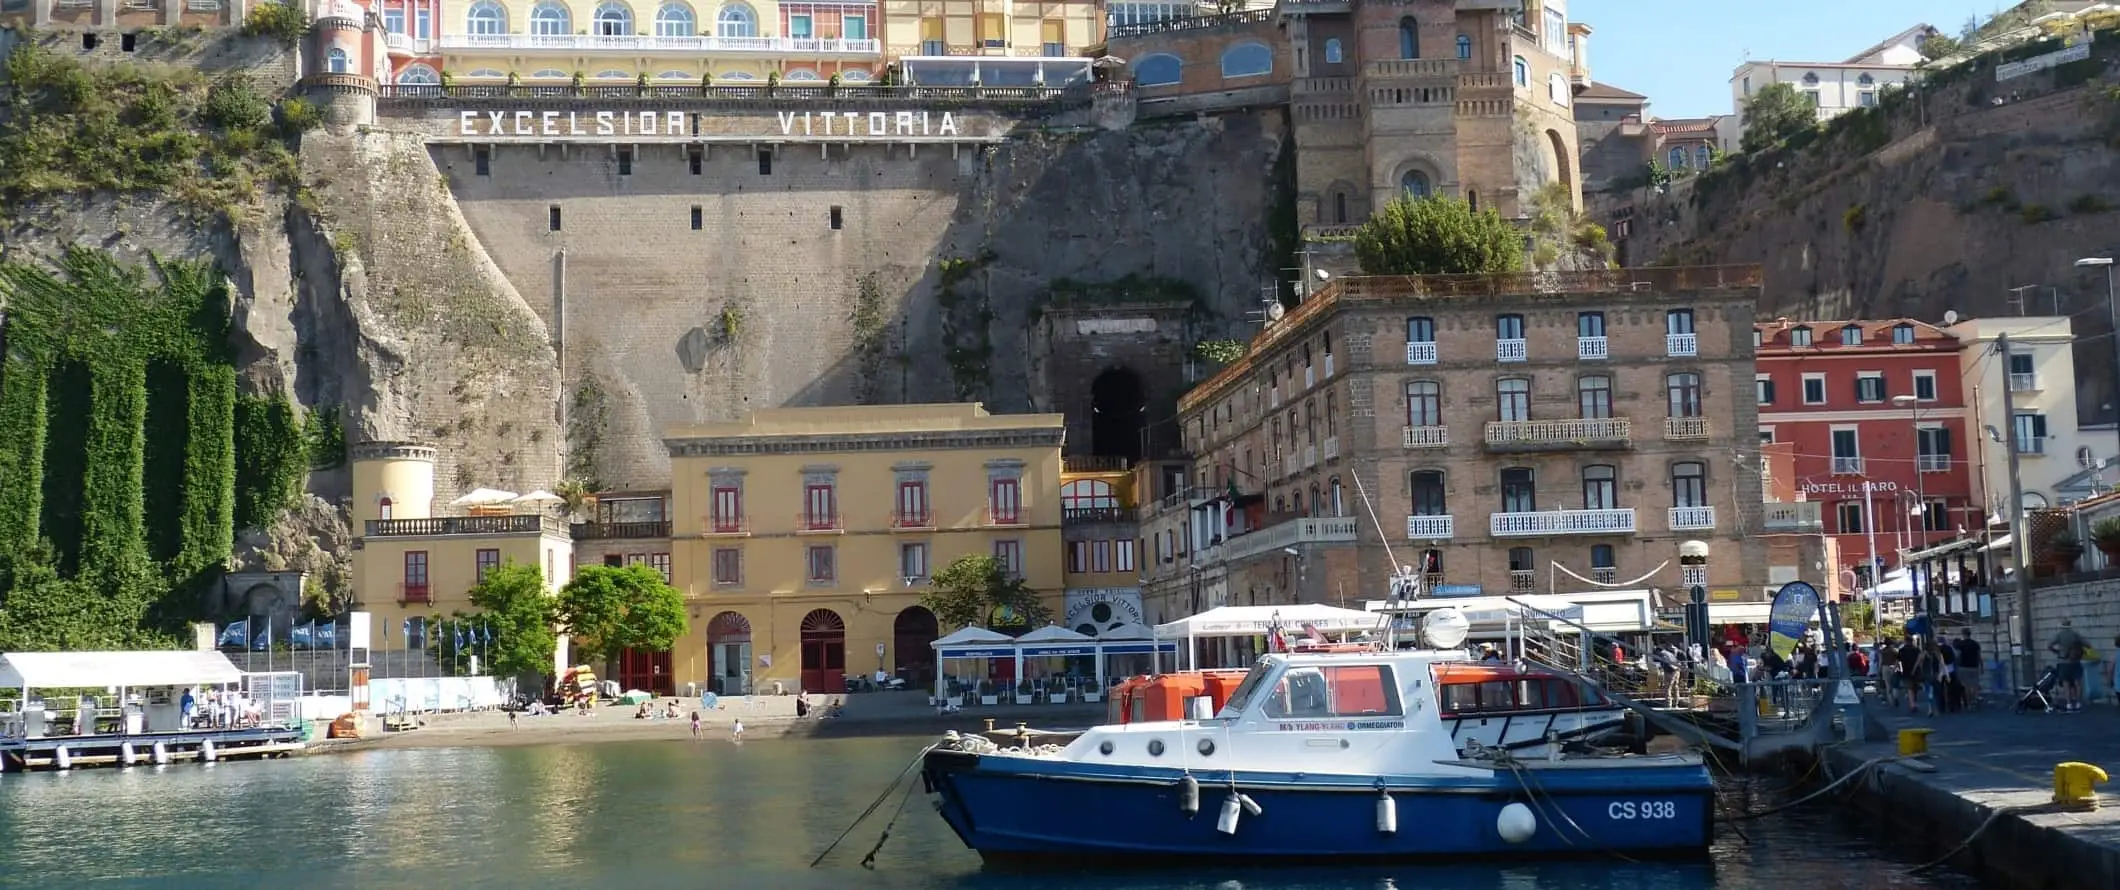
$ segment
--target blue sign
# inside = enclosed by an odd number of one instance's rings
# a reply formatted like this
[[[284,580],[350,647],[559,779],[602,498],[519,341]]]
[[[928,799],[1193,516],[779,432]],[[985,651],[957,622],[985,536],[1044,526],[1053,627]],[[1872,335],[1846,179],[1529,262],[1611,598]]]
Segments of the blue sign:
[[[1104,645],[1103,651],[1108,654],[1144,654],[1158,651],[1168,653],[1174,653],[1178,650],[1175,642],[1162,642],[1158,643],[1140,642],[1128,642],[1126,643],[1109,643]]]
[[[1021,647],[1022,655],[1037,657],[1076,656],[1094,655],[1096,650],[1093,644],[1066,643],[1038,644],[1026,644]]]
[[[1483,595],[1483,586],[1478,584],[1436,584],[1431,587],[1429,595],[1433,597],[1477,597]]]
[[[1807,637],[1809,626],[1819,615],[1820,595],[1814,587],[1802,581],[1793,581],[1784,585],[1776,595],[1770,607],[1768,624],[1769,644],[1773,651],[1785,659],[1791,657],[1798,643]]]
[[[939,658],[998,658],[1002,657],[1013,658],[1017,651],[1012,647],[1006,648],[968,648],[964,649],[950,648],[944,648],[939,651]]]

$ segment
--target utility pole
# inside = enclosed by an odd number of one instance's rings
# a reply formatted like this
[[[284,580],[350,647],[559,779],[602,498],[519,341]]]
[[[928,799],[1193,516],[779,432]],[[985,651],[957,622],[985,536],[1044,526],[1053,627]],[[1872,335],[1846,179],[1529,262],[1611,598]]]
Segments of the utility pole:
[[[2012,646],[2012,655],[2019,659],[2019,686],[2030,685],[2036,664],[2034,627],[2026,553],[2030,543],[2022,503],[2021,456],[2015,421],[2013,397],[2015,389],[2009,369],[2012,353],[2008,334],[2004,332],[1997,335],[1996,345],[2003,362],[2003,393],[2005,426],[2003,436],[2006,450],[2009,490],[2008,510],[2012,541],[2011,549],[2019,627],[2020,643]]]

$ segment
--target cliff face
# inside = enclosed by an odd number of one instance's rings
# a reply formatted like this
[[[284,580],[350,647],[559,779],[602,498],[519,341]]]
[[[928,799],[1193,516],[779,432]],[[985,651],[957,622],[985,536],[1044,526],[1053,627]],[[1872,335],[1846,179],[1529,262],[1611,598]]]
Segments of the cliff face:
[[[2079,257],[2112,255],[2115,209],[2120,207],[2120,101],[2107,85],[2116,51],[2107,40],[2090,60],[1998,82],[1992,57],[1932,79],[1926,88],[1876,111],[1833,122],[1810,144],[1738,160],[1711,174],[1677,181],[1663,197],[1635,192],[1603,196],[1597,211],[1607,218],[1632,212],[1622,254],[1627,264],[1760,263],[1767,271],[1760,317],[1915,317],[1937,322],[1948,309],[1965,316],[2074,314],[2079,369],[2111,367],[2104,274],[2071,265]],[[2084,423],[2112,419],[2110,375],[2085,372],[2078,407]],[[2010,289],[2032,285],[2020,306]]]

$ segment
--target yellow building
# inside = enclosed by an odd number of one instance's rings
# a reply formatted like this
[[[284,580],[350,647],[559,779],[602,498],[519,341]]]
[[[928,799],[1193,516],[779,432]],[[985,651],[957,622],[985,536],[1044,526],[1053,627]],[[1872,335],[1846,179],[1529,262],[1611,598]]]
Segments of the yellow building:
[[[1140,545],[1134,497],[1134,475],[1126,459],[1094,456],[1065,457],[1060,489],[1063,525],[1065,608],[1060,624],[1087,635],[1097,635],[1128,624],[1146,625],[1142,607]]]
[[[840,690],[845,675],[891,671],[917,688],[932,683],[935,660],[930,644],[942,629],[918,601],[934,572],[965,554],[992,554],[1004,560],[1059,611],[1062,605],[1060,476],[1064,423],[1062,415],[991,415],[977,404],[765,409],[742,421],[674,428],[665,439],[671,456],[673,581],[692,603],[691,627],[672,655],[674,680],[723,693]]]
[[[468,515],[434,516],[434,467],[437,454],[433,447],[407,442],[371,442],[351,448],[353,483],[352,517],[357,534],[353,556],[354,609],[372,613],[370,646],[379,664],[393,657],[388,654],[418,647],[423,634],[416,623],[476,611],[468,599],[469,590],[493,567],[513,563],[539,567],[549,590],[556,592],[571,570],[572,547],[566,523],[533,507],[494,506],[469,508]]]
[[[980,0],[883,0],[885,50],[890,61],[902,64],[914,82],[935,85],[960,85],[975,81],[986,86],[1026,86],[1038,83],[1055,86],[1089,78],[1085,49],[1103,42],[1106,17],[1102,3],[1079,0],[1027,3]]]
[[[881,75],[883,42],[876,36],[879,20],[875,2],[778,3],[762,0],[440,0],[438,38],[434,43],[395,31],[389,41],[401,83],[432,83],[438,68],[465,84],[504,82],[513,73],[525,84],[562,84],[579,72],[592,85],[628,85],[644,74],[655,82],[699,84],[705,74],[720,82],[762,81],[775,72],[788,82],[823,81],[838,73],[844,82],[866,82]]]

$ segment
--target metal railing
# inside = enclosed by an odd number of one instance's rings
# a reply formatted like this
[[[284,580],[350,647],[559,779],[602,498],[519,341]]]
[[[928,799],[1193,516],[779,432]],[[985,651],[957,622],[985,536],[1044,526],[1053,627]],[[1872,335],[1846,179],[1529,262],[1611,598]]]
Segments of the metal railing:
[[[742,516],[715,515],[701,516],[701,534],[709,536],[722,535],[743,535],[749,533],[748,517]]]
[[[873,55],[881,52],[881,41],[873,39],[782,37],[757,37],[564,34],[444,34],[438,40],[441,48],[447,50],[550,50],[695,53],[804,53]]]
[[[1666,440],[1700,440],[1709,438],[1708,426],[1706,417],[1692,416],[1694,417],[1668,417],[1666,425],[1665,436]]]
[[[387,101],[461,102],[466,100],[575,99],[624,99],[788,102],[812,100],[850,100],[906,106],[943,104],[960,105],[1001,104],[1013,105],[1078,101],[1086,103],[1094,93],[1113,92],[1108,84],[1098,84],[1094,90],[1080,84],[1066,87],[1024,86],[981,86],[845,84],[835,87],[825,83],[720,82],[709,84],[652,83],[646,86],[606,81],[575,86],[570,83],[511,84],[498,83],[410,84],[385,84],[380,87],[381,98]]]
[[[2011,372],[2009,376],[2009,388],[2014,392],[2039,391],[2042,387],[2039,375],[2032,372]]]
[[[1578,338],[1578,359],[1583,360],[1602,360],[1609,358],[1609,338],[1604,336],[1583,336]]]
[[[1234,561],[1297,544],[1346,543],[1357,541],[1359,536],[1359,520],[1352,517],[1319,517],[1287,520],[1258,530],[1228,538],[1222,546],[1224,558]]]
[[[907,530],[933,530],[936,526],[935,518],[931,511],[923,510],[894,510],[891,517],[891,524],[894,529]]]
[[[1431,426],[1407,426],[1403,431],[1405,449],[1446,447],[1448,443],[1448,427],[1440,425]]]
[[[1859,474],[1864,472],[1864,459],[1859,456],[1832,456],[1831,461],[1831,472],[1835,474]]]
[[[1408,515],[1407,520],[1407,538],[1414,540],[1448,540],[1454,538],[1454,517],[1450,515]]]
[[[1437,363],[1437,346],[1435,342],[1408,342],[1406,346],[1406,363],[1410,365],[1431,365]]]
[[[1490,534],[1495,537],[1591,534],[1630,534],[1636,531],[1636,517],[1634,508],[1615,508],[1505,513],[1491,513]]]
[[[1122,507],[1063,507],[1063,523],[1117,522],[1132,520],[1132,510]],[[1008,514],[1007,521],[998,521],[998,517],[990,519],[990,524],[1001,525],[1013,525],[1020,524],[1024,521],[1020,512]]]
[[[1917,455],[1917,469],[1924,472],[1940,472],[1949,470],[1952,462],[1951,454],[1942,454],[1925,453]]]
[[[806,512],[797,514],[796,533],[834,533],[844,531],[843,517],[835,512],[830,513]]]
[[[1114,26],[1108,30],[1107,39],[1119,39],[1171,32],[1204,29],[1230,25],[1261,23],[1273,21],[1274,9],[1267,8],[1206,15],[1181,16],[1154,21]]]
[[[1765,502],[1763,506],[1763,529],[1768,532],[1817,532],[1823,529],[1820,502]]]
[[[571,535],[575,540],[625,539],[648,539],[667,538],[671,536],[671,523],[667,520],[654,521],[572,523],[570,527]]]

